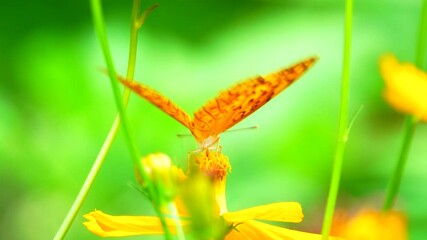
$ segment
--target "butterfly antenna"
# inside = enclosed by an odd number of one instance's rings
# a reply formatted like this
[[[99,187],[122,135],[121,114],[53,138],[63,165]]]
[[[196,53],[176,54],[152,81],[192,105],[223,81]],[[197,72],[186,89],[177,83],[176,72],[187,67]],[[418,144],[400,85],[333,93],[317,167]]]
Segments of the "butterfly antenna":
[[[177,137],[182,138],[187,137],[191,137],[194,135],[190,134],[177,134]]]
[[[240,131],[251,130],[260,128],[257,126],[259,125],[256,125],[252,126],[243,128],[228,130],[223,133],[235,132]]]

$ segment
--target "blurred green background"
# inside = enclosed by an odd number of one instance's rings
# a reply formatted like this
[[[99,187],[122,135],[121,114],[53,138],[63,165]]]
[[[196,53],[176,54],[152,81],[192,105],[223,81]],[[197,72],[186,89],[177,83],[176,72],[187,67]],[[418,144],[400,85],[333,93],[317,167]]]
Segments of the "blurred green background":
[[[313,55],[319,56],[320,60],[301,80],[241,123],[236,128],[258,125],[259,129],[222,135],[223,153],[229,156],[233,169],[228,179],[227,193],[229,209],[233,210],[280,201],[297,201],[302,204],[305,218],[302,224],[289,224],[289,228],[319,232],[329,185],[332,159],[337,131],[343,40],[344,1],[330,0],[297,1],[263,0],[209,0],[191,1],[143,1],[144,9],[156,2],[161,5],[149,17],[140,34],[135,78],[158,90],[191,114],[219,91],[249,77],[272,72]],[[98,70],[105,65],[92,23],[88,1],[3,1],[0,11],[0,65],[2,74],[0,90],[0,239],[52,239],[79,190],[112,124],[116,111],[108,78]],[[353,210],[364,205],[381,206],[387,181],[394,167],[400,142],[403,116],[389,107],[382,99],[383,84],[378,69],[378,59],[383,53],[392,52],[402,61],[413,61],[422,0],[365,1],[355,1],[351,72],[350,115],[361,105],[365,107],[356,120],[348,142],[338,205]],[[130,158],[120,132],[100,173],[66,239],[100,239],[84,229],[82,215],[96,208],[115,215],[133,215],[152,214],[151,205],[130,185],[135,181]],[[133,95],[128,110],[132,131],[143,155],[159,151],[166,153],[180,166],[185,167],[187,152],[195,148],[192,138],[178,138],[175,134],[188,132],[183,126],[145,101]],[[417,129],[401,188],[398,208],[408,213],[410,239],[426,239],[427,213],[425,183],[427,179],[427,128],[422,123]],[[106,24],[115,64],[120,74],[126,74],[129,34],[129,24],[132,1],[104,1]]]

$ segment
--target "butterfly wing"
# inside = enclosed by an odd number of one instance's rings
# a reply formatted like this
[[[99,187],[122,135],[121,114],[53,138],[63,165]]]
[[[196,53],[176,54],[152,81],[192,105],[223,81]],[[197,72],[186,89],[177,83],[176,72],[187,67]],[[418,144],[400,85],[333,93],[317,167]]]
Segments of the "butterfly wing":
[[[266,103],[274,95],[270,88],[271,83],[266,81],[263,77],[258,77],[246,81],[239,84],[226,91],[221,92],[219,96],[205,104],[201,109],[194,113],[194,118],[191,131],[199,142],[202,142],[211,136],[215,138],[220,133],[226,130],[240,121]]]
[[[316,62],[318,58],[316,57],[311,57],[292,66],[275,73],[265,76],[265,79],[273,84],[273,97],[277,96],[282,91],[295,81]]]
[[[276,96],[301,76],[307,69],[313,65],[317,58],[312,57],[280,71],[263,77],[253,78],[236,85],[228,90],[221,93],[219,96],[205,104],[201,109],[194,113],[195,118],[190,129],[198,141],[202,142],[212,136],[215,138],[222,132],[230,128],[254,112],[261,107],[271,99]]]
[[[172,117],[185,126],[190,129],[190,125],[191,121],[189,115],[176,105],[170,100],[162,95],[158,92],[143,84],[128,80],[122,77],[118,77],[122,83],[140,96],[144,98],[159,108]]]

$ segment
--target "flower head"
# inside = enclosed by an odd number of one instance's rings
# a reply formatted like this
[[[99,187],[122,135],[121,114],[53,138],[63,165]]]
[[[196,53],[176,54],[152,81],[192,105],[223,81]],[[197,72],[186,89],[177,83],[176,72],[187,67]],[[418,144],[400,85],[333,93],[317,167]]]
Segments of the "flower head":
[[[386,87],[384,95],[389,104],[399,111],[416,116],[424,121],[427,121],[427,74],[424,72],[416,68],[413,64],[407,63],[400,63],[393,55],[389,54],[382,57],[380,61],[380,70],[385,82]]]
[[[230,168],[228,158],[219,151],[210,152],[207,150],[194,153],[189,160],[188,178],[183,183],[184,191],[180,191],[175,200],[179,213],[189,213],[189,215],[185,214],[185,218],[181,219],[182,225],[185,231],[202,232],[200,228],[205,226],[204,223],[209,223],[214,231],[210,231],[208,239],[223,239],[228,240],[251,239],[255,240],[268,239],[285,239],[318,240],[321,236],[314,234],[296,231],[261,222],[257,220],[298,223],[302,221],[303,215],[300,204],[295,202],[279,202],[250,208],[230,213],[227,208],[225,195],[226,177]],[[96,210],[83,216],[90,221],[84,223],[88,229],[99,236],[110,237],[142,235],[158,235],[163,234],[159,218],[151,216],[112,216]],[[173,234],[176,226],[174,221],[167,219],[167,224]],[[210,194],[205,191],[210,188]],[[200,174],[205,177],[200,179]],[[203,232],[197,236],[203,236]]]

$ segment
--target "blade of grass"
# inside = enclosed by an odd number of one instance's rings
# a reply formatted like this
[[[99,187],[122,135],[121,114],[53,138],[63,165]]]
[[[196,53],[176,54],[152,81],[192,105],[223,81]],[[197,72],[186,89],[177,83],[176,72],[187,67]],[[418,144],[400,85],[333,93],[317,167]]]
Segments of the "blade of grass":
[[[348,113],[349,91],[350,66],[351,46],[352,17],[353,7],[353,0],[346,0],[345,13],[344,41],[343,62],[343,68],[341,86],[340,111],[339,119],[338,136],[335,152],[330,186],[322,228],[322,240],[328,240],[331,229],[334,213],[339,187],[346,144],[348,137]]]

